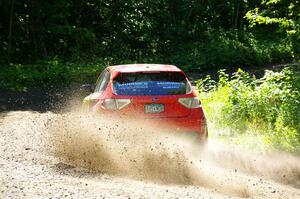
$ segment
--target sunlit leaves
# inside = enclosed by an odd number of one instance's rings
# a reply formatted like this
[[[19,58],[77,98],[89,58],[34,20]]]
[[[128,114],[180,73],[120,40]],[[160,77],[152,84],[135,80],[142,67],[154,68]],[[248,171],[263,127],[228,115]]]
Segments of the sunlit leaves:
[[[223,71],[219,71],[219,79],[218,84],[208,78],[197,81],[197,86],[201,93],[201,97],[203,105],[207,113],[208,121],[210,121],[221,131],[225,128],[230,129],[231,135],[237,137],[241,134],[258,134],[264,137],[268,144],[272,145],[276,148],[291,151],[300,151],[300,73],[298,67],[286,68],[279,72],[265,71],[265,75],[261,79],[256,79],[240,69],[230,77]]]
[[[275,24],[279,26],[277,30],[283,32],[287,33],[289,40],[292,42],[296,58],[299,57],[300,52],[299,48],[300,36],[300,2],[297,0],[288,1],[286,0],[265,0],[257,7],[247,12],[245,16],[250,23],[250,27],[252,28],[258,25],[270,25]]]

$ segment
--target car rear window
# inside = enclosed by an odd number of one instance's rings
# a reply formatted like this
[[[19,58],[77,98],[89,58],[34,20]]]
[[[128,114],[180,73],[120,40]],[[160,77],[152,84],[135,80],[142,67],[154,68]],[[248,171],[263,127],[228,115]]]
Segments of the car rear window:
[[[177,72],[160,72],[144,73],[138,72],[140,73],[121,73],[114,79],[113,84],[114,92],[119,95],[131,95],[135,96],[154,95],[172,95],[185,94],[189,86],[185,76],[181,73]]]

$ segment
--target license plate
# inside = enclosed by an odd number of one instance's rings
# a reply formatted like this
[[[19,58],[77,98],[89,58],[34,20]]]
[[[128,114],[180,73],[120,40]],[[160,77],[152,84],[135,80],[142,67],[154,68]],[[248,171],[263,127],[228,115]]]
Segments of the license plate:
[[[146,104],[145,107],[145,113],[160,113],[164,111],[164,105],[162,104]]]

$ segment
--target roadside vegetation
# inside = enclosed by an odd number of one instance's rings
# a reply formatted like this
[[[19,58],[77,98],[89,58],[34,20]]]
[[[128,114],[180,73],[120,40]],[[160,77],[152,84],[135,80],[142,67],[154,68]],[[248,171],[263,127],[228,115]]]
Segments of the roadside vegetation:
[[[282,70],[277,72],[266,70],[264,76],[258,79],[239,69],[231,75],[227,74],[224,70],[219,70],[219,78],[217,82],[212,80],[210,76],[197,81],[197,87],[201,93],[202,102],[208,118],[211,136],[224,139],[224,140],[259,150],[264,150],[275,149],[293,152],[300,152],[300,66],[294,67],[287,67]]]
[[[107,64],[103,62],[91,63],[87,64],[79,63],[61,63],[55,59],[51,61],[32,64],[9,64],[4,67],[0,70],[0,90],[5,90],[25,92],[33,88],[65,87],[73,83],[94,83],[97,77]]]

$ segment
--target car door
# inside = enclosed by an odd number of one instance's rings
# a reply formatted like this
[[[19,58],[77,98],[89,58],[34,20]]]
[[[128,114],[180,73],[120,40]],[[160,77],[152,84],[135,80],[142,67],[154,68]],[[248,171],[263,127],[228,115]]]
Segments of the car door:
[[[83,103],[83,108],[86,110],[90,110],[95,104],[100,97],[101,99],[101,97],[106,89],[110,80],[110,73],[106,68],[100,75],[97,80],[96,82],[96,86],[94,92],[84,98]]]

